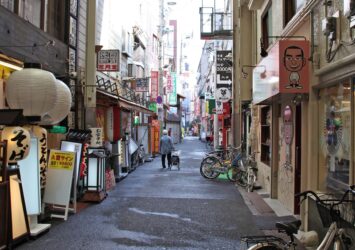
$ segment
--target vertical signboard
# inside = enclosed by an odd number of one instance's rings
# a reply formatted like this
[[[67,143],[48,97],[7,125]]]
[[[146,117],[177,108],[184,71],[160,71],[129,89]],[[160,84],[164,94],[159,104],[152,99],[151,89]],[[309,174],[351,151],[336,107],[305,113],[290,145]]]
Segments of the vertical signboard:
[[[167,80],[166,93],[169,94],[173,93],[173,86],[172,77],[171,75],[167,75]]]
[[[176,74],[175,72],[171,72],[172,89],[172,93],[169,94],[169,104],[172,105],[177,105],[177,79]]]
[[[222,51],[216,51],[216,62],[217,60],[216,67],[216,91],[215,95],[216,101],[224,102],[228,102],[229,101],[231,97],[232,75],[232,51],[230,50],[224,50]]]
[[[154,101],[155,101],[158,96],[158,80],[159,72],[157,71],[151,71],[151,100]]]

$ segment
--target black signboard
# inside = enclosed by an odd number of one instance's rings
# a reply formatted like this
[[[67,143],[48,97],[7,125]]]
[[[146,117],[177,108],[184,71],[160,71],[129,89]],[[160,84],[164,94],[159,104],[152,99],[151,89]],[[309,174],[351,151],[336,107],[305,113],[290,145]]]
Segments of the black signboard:
[[[232,79],[232,51],[230,50],[224,50],[222,51],[216,51],[217,60],[216,67],[216,75],[217,77],[216,82],[216,86],[217,88],[224,87],[230,89],[231,89]]]

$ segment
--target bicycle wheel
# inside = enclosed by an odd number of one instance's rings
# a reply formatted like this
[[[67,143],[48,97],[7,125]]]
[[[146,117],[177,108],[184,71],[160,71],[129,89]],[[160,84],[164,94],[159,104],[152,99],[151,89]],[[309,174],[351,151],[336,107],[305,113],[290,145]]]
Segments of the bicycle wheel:
[[[247,249],[250,250],[280,250],[285,249],[281,247],[276,244],[272,243],[260,243],[258,244],[257,244]]]
[[[238,185],[242,187],[246,187],[247,185],[247,175],[246,171],[244,171],[237,169],[236,176],[236,181]]]
[[[247,175],[247,187],[246,187],[248,192],[252,192],[254,187],[254,184],[256,180],[256,177],[254,171],[250,168],[248,168]]]
[[[200,170],[201,175],[206,178],[209,179],[214,179],[218,177],[220,173],[214,171],[213,169],[219,167],[219,168],[222,166],[221,163],[218,158],[211,156],[204,158],[201,163]]]
[[[232,167],[229,167],[227,173],[227,179],[228,177],[229,181],[234,182],[236,182],[237,178],[237,172],[236,168]]]

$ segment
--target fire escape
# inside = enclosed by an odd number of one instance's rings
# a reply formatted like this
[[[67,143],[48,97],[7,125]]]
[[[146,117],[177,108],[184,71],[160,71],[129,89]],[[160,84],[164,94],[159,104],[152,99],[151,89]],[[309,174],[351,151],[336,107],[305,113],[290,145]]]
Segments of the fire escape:
[[[231,0],[202,0],[202,7],[200,7],[200,21],[201,39],[206,40],[227,40],[232,39],[233,27],[233,18],[229,2]]]

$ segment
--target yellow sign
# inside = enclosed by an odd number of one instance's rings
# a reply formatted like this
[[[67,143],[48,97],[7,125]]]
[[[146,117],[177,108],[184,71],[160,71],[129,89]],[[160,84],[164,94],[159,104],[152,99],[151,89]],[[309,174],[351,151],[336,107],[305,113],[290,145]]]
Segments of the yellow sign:
[[[55,151],[51,151],[50,154],[48,166],[48,168],[56,169],[73,170],[75,162],[75,152],[65,152]]]

